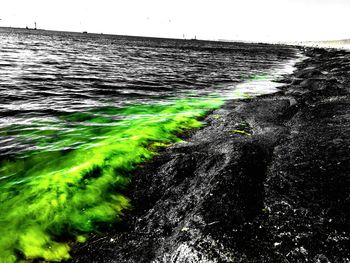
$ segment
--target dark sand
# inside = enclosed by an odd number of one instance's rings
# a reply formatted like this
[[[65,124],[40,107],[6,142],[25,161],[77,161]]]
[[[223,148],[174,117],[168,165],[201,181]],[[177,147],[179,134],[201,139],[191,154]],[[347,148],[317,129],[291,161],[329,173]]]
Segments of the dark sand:
[[[282,80],[286,83],[281,92],[249,100],[234,101],[229,103],[206,118],[207,127],[189,135],[188,143],[176,145],[165,150],[153,161],[146,164],[134,174],[132,186],[126,194],[133,200],[134,210],[125,214],[123,222],[117,223],[107,235],[92,236],[89,242],[75,247],[72,252],[73,262],[271,262],[350,262],[349,228],[350,224],[350,181],[349,177],[350,141],[350,52],[319,49],[306,49],[306,53],[310,58],[298,64],[298,71]],[[232,130],[241,130],[247,133],[236,133]]]

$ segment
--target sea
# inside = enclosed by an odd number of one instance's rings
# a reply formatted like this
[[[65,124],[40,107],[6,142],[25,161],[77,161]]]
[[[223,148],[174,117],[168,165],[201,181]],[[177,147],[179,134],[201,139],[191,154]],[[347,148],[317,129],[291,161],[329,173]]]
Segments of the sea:
[[[0,232],[0,262],[16,262],[22,259],[41,259],[59,261],[68,259],[71,242],[86,242],[90,233],[98,231],[99,226],[122,218],[122,214],[132,207],[132,201],[121,193],[132,179],[132,172],[140,164],[156,155],[158,149],[181,141],[176,135],[187,129],[197,129],[206,124],[200,119],[212,110],[222,106],[227,100],[248,98],[278,91],[278,79],[293,71],[293,65],[302,58],[295,47],[257,43],[245,43],[107,35],[7,28],[0,28]]]

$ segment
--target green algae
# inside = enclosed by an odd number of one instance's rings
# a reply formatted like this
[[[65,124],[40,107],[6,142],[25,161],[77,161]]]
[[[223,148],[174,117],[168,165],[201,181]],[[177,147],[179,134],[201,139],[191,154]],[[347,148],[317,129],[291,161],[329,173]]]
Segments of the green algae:
[[[88,111],[65,114],[53,121],[36,121],[29,125],[16,125],[0,131],[0,136],[14,136],[19,140],[28,140],[28,144],[33,146],[13,160],[3,160],[0,164],[0,227],[3,231],[0,237],[0,262],[9,263],[40,258],[49,261],[62,261],[70,258],[70,241],[85,242],[89,233],[97,231],[100,225],[120,220],[124,210],[130,209],[130,202],[121,192],[129,184],[131,172],[146,160],[152,158],[160,147],[164,147],[182,141],[175,136],[186,129],[199,128],[202,124],[198,119],[203,116],[210,110],[220,107],[226,99],[218,94],[212,94],[204,98],[171,100],[166,103],[139,105],[130,105],[126,107],[105,107],[95,108]],[[248,99],[252,96],[239,91],[234,91],[227,97]],[[243,125],[232,132],[243,135],[251,135],[250,130]],[[252,76],[249,80],[265,79],[267,75]],[[217,115],[212,118],[221,118]]]
[[[206,114],[208,110],[216,108],[223,104],[223,99],[184,99],[163,104],[149,105],[134,105],[124,108],[116,108],[110,107],[95,109],[88,112],[68,114],[60,117],[58,122],[51,122],[52,129],[29,127],[21,131],[20,127],[16,127],[16,131],[0,131],[4,134],[15,134],[21,138],[35,138],[37,148],[29,150],[14,160],[3,160],[0,167],[0,228],[2,232],[0,239],[0,261],[6,263],[16,262],[22,259],[29,260],[39,258],[49,261],[62,261],[70,258],[68,240],[85,241],[87,233],[97,230],[99,225],[119,220],[125,209],[130,208],[129,200],[120,193],[129,183],[130,173],[141,163],[155,155],[158,148],[179,141],[176,135],[185,129],[198,128],[202,125],[198,118]],[[64,131],[55,134],[55,127]],[[48,121],[45,127],[51,127]]]
[[[251,81],[262,80],[270,79],[268,78],[271,76],[265,73],[259,73],[261,74],[256,74],[249,77],[250,82]]]
[[[247,132],[243,130],[236,130],[238,129],[234,130],[233,129],[232,133],[239,134],[247,136],[251,136],[252,134]]]
[[[239,134],[247,136],[252,136],[252,129],[249,124],[245,121],[242,121],[236,125],[237,128],[232,131],[232,133]]]

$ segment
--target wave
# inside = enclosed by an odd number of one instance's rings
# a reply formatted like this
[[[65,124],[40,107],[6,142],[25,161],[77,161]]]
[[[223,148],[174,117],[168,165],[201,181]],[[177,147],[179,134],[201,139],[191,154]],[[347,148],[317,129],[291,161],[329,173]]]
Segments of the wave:
[[[103,108],[97,112],[104,113],[105,117],[91,115],[82,113],[65,116],[62,121],[67,120],[76,122],[76,128],[87,123],[114,123],[114,125],[105,127],[84,125],[83,129],[77,130],[71,128],[76,134],[69,133],[65,136],[62,134],[53,141],[43,142],[38,144],[39,149],[26,152],[23,157],[13,161],[5,161],[1,162],[0,177],[1,192],[0,197],[0,228],[5,229],[0,238],[0,258],[7,258],[9,263],[17,260],[16,251],[20,251],[26,259],[43,258],[52,262],[69,258],[69,244],[57,240],[62,235],[81,241],[85,239],[85,234],[97,229],[99,224],[110,222],[121,216],[124,210],[130,208],[129,200],[117,190],[123,190],[129,182],[130,173],[139,164],[153,156],[158,147],[179,141],[175,134],[180,133],[183,129],[198,128],[202,124],[195,119],[204,115],[207,111],[219,107],[224,101],[220,99],[202,99],[190,100],[186,99],[176,101],[168,105],[137,105],[124,108],[110,108],[105,112]],[[129,118],[116,121],[107,116],[112,114]],[[89,142],[81,143],[82,138],[90,138]],[[73,144],[79,145],[76,149],[70,150]],[[49,149],[45,150],[45,144],[50,145]],[[44,129],[43,133],[50,132]]]

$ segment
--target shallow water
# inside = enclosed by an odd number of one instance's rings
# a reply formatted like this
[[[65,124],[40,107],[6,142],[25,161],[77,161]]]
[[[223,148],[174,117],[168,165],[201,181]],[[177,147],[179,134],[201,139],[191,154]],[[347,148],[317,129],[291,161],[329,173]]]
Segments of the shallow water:
[[[119,192],[128,185],[130,172],[140,163],[152,157],[158,148],[179,141],[175,135],[185,129],[201,127],[202,123],[196,119],[211,110],[221,106],[225,100],[274,92],[277,85],[270,81],[283,73],[290,72],[292,62],[297,56],[294,49],[258,44],[240,44],[141,38],[39,31],[9,30],[1,29],[0,72],[0,154],[1,159],[0,176],[0,227],[3,234],[0,238],[0,258],[5,262],[13,262],[18,258],[44,258],[48,260],[61,260],[69,257],[68,240],[84,241],[86,234],[97,229],[99,225],[117,220],[123,210],[130,207],[130,201]]]
[[[0,133],[11,130],[7,136],[1,136],[1,156],[25,151],[29,147],[33,147],[31,139],[37,140],[36,136],[17,139],[17,131],[24,129],[51,130],[56,134],[61,133],[66,134],[70,130],[62,122],[61,117],[72,113],[89,111],[94,108],[113,107],[122,107],[132,104],[167,103],[175,98],[199,97],[214,93],[221,94],[226,90],[232,90],[232,86],[251,76],[265,73],[272,68],[279,67],[289,59],[292,52],[288,49],[274,48],[270,46],[192,41],[182,41],[119,37],[95,35],[71,34],[24,31],[1,32],[0,71]],[[38,136],[45,139],[53,136],[48,134]]]

